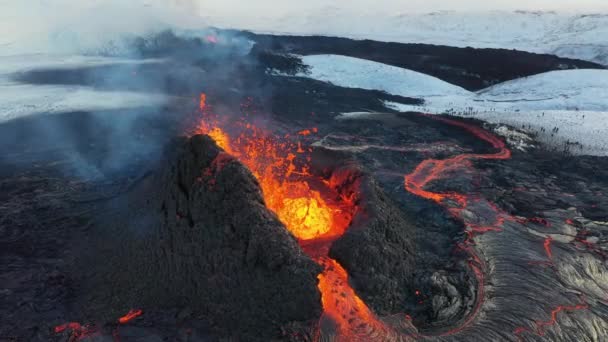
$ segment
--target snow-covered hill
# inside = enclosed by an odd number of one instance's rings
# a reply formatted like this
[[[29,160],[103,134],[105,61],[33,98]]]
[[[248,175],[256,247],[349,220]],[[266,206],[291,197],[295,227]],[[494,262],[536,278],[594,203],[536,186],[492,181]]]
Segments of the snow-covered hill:
[[[598,155],[608,155],[608,106],[608,70],[571,70],[550,72],[499,84],[475,93],[463,89],[427,75],[375,62],[340,56],[329,55],[305,56],[302,61],[309,66],[311,71],[308,75],[300,75],[346,87],[381,90],[395,95],[424,98],[425,102],[421,107],[387,102],[387,106],[404,111],[415,111],[439,114],[444,113],[479,118],[490,122],[508,124],[518,127],[524,127],[539,134],[541,140],[554,145],[560,145],[566,142],[576,142],[582,144],[573,152]]]
[[[545,73],[502,83],[478,92],[475,100],[501,104],[503,107],[513,103],[516,108],[528,110],[581,110],[608,111],[608,70],[566,70]]]
[[[337,55],[313,55],[302,57],[302,62],[310,67],[309,74],[301,73],[297,76],[303,76],[345,87],[384,91],[391,94],[412,97],[426,97],[452,95],[461,96],[470,96],[470,92],[462,88],[425,74],[414,71],[357,58]]]
[[[446,11],[430,13],[416,13],[396,14],[370,11],[366,13],[354,12],[345,8],[329,7],[322,10],[289,14],[278,18],[260,16],[243,18],[211,16],[205,17],[205,21],[216,26],[250,29],[259,32],[286,34],[321,35],[330,35],[353,38],[410,43],[423,43],[462,47],[518,49],[531,52],[555,54],[562,57],[577,58],[608,65],[608,14],[575,14],[548,12],[510,11],[460,12]]]

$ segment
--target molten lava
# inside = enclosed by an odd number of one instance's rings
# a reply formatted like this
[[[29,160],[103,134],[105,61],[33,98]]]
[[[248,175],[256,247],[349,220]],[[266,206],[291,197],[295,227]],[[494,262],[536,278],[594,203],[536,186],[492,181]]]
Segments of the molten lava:
[[[259,182],[267,207],[272,210],[294,236],[301,240],[308,240],[342,235],[348,225],[342,217],[352,217],[353,210],[335,201],[329,201],[322,196],[321,191],[329,192],[332,190],[323,186],[323,179],[310,174],[308,166],[299,164],[296,159],[310,162],[309,150],[304,150],[300,143],[293,143],[288,140],[274,137],[263,130],[243,121],[224,124],[206,113],[206,104],[201,106],[205,117],[198,127],[196,133],[209,135],[222,149],[236,158],[250,170]],[[201,95],[201,104],[206,103],[206,97]]]
[[[416,195],[433,201],[447,208],[451,214],[463,220],[467,227],[466,240],[458,245],[459,249],[469,254],[468,264],[475,275],[478,284],[476,304],[471,313],[461,326],[447,332],[441,335],[450,335],[461,331],[472,323],[480,309],[485,295],[484,277],[484,264],[473,248],[475,244],[473,239],[477,235],[493,231],[500,232],[504,221],[512,218],[501,211],[493,204],[464,194],[454,193],[437,193],[424,190],[431,182],[449,177],[450,173],[455,171],[468,172],[472,167],[471,160],[482,159],[507,159],[511,158],[511,152],[502,140],[479,127],[462,122],[434,116],[428,116],[434,119],[465,130],[491,145],[499,152],[488,154],[476,154],[470,153],[460,154],[450,158],[441,160],[429,159],[425,160],[416,167],[414,171],[403,178],[406,190]],[[491,213],[489,221],[482,225],[470,222],[463,218],[461,213],[474,206],[482,206],[488,209]]]
[[[119,318],[118,322],[121,324],[125,324],[142,315],[143,313],[143,311],[139,309],[132,309],[125,315]]]
[[[96,326],[91,324],[83,325],[77,322],[69,322],[55,327],[53,331],[57,334],[63,333],[67,331],[70,332],[70,337],[69,341],[81,341],[100,334],[100,330]],[[139,309],[131,309],[127,314],[123,316],[118,319],[118,324],[122,325],[126,324],[130,322],[134,319],[142,315],[143,311]],[[118,330],[115,330],[113,334],[113,340],[119,342],[120,340],[117,334]]]
[[[325,317],[329,318],[336,324],[338,336],[340,341],[367,341],[377,339],[384,339],[391,335],[391,330],[384,322],[380,321],[360,298],[356,294],[354,290],[349,284],[347,271],[336,261],[327,257],[317,258],[317,262],[325,269],[319,277],[319,283],[318,287],[322,295],[322,301]]]

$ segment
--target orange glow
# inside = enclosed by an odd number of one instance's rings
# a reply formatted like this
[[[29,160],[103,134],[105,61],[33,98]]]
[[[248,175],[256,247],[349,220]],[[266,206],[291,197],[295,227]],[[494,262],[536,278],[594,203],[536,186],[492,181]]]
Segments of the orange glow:
[[[213,35],[208,35],[205,37],[205,41],[209,43],[216,44],[218,43],[218,39],[217,36]]]
[[[346,193],[338,193],[340,180],[349,178],[348,172],[338,173],[327,180],[312,174],[309,166],[311,149],[299,142],[288,141],[290,135],[276,137],[246,121],[234,121],[224,123],[203,109],[203,120],[199,125],[196,133],[209,135],[216,143],[246,166],[257,179],[262,190],[267,207],[273,211],[291,233],[299,240],[307,254],[323,267],[323,271],[318,277],[324,312],[323,318],[334,321],[339,340],[350,341],[369,341],[369,337],[387,336],[388,328],[381,322],[358,296],[348,282],[348,273],[337,262],[327,256],[331,244],[345,233],[357,209],[356,201],[358,186],[355,186]],[[298,132],[298,135],[305,136],[318,132],[317,128]]]
[[[348,275],[345,269],[335,260],[328,258],[320,258],[316,260],[324,268],[324,272],[318,277],[319,281],[319,288],[322,295],[322,302],[326,317],[330,317],[337,325],[339,338],[340,341],[361,341],[380,340],[390,334],[389,330],[384,323],[377,319],[373,313],[359,297],[355,293],[353,289],[348,282]]]
[[[121,324],[125,324],[142,315],[143,313],[143,311],[138,309],[131,309],[126,315],[119,318],[118,322]]]
[[[209,135],[222,149],[236,158],[248,168],[259,182],[267,207],[272,210],[294,236],[300,240],[310,240],[322,237],[341,236],[351,220],[343,220],[344,216],[351,217],[353,212],[352,208],[327,201],[320,191],[330,192],[333,190],[322,187],[323,179],[310,174],[308,166],[298,164],[298,156],[302,156],[301,160],[310,161],[305,155],[309,150],[303,148],[300,142],[295,143],[283,138],[274,137],[267,132],[245,121],[233,121],[225,125],[207,112],[206,105],[202,105],[204,120],[200,123],[196,133]],[[201,94],[201,103],[206,103],[206,95]],[[229,129],[234,135],[228,134]]]
[[[535,334],[541,337],[545,335],[545,330],[549,327],[553,326],[557,324],[557,317],[560,312],[571,312],[589,309],[589,305],[583,298],[581,303],[576,305],[569,306],[561,305],[555,308],[551,312],[551,316],[550,320],[546,321],[535,321],[536,329],[533,329],[525,327],[518,327],[514,330],[514,334],[517,336],[520,341],[524,339],[521,336],[522,334],[527,333]]]
[[[206,109],[206,94],[203,93],[200,95],[199,108],[202,112],[203,111]]]
[[[222,130],[219,128],[215,127],[210,130],[209,130],[207,134],[215,141],[218,146],[228,153],[231,154],[233,153],[231,148],[230,145],[230,137]]]
[[[443,160],[429,159],[425,160],[418,165],[413,172],[404,177],[404,187],[408,192],[433,201],[445,207],[454,215],[463,220],[467,228],[465,242],[458,244],[458,248],[468,253],[469,257],[468,263],[477,280],[477,298],[476,303],[469,317],[458,327],[444,333],[439,336],[452,335],[458,333],[471,325],[481,308],[485,295],[485,286],[484,263],[473,247],[475,245],[474,236],[491,232],[501,232],[503,223],[510,217],[504,215],[500,209],[490,202],[486,203],[487,207],[494,213],[494,220],[481,227],[461,217],[461,212],[474,204],[480,205],[480,201],[466,194],[456,193],[438,193],[425,190],[426,187],[434,181],[445,179],[455,172],[467,172],[473,167],[471,161],[483,159],[492,160],[502,160],[511,158],[511,152],[503,141],[482,128],[463,122],[435,116],[429,116],[436,120],[463,129],[483,141],[489,144],[498,151],[488,154],[464,153]]]
[[[66,323],[55,327],[54,329],[55,333],[61,333],[67,330],[79,331],[82,330],[82,325],[76,322],[69,322],[71,323]]]
[[[68,341],[82,341],[90,338],[99,334],[99,332],[94,326],[88,325],[83,325],[77,322],[70,322],[55,327],[54,331],[57,335],[65,332],[69,332],[70,336]]]
[[[552,254],[551,244],[553,240],[551,236],[545,238],[543,245],[548,259],[552,259],[553,255]]]

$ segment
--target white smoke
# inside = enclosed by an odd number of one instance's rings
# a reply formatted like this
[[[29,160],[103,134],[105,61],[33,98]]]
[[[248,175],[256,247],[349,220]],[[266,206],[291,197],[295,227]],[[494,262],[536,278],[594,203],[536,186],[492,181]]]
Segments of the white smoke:
[[[28,0],[24,1],[0,0],[0,56],[37,53],[54,54],[76,54],[92,52],[109,48],[120,48],[120,42],[125,38],[153,33],[172,28],[184,29],[205,27],[198,13],[198,6],[196,2],[183,0],[134,0],[130,1],[114,0],[94,0],[86,1],[64,0]]]

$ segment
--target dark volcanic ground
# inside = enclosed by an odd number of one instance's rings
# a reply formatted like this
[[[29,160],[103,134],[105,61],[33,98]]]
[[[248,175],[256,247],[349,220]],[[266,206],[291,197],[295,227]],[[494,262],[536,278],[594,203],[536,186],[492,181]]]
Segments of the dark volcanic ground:
[[[297,61],[255,53],[243,57],[228,47],[215,47],[196,41],[177,41],[169,35],[141,47],[141,55],[169,57],[163,66],[149,66],[38,71],[15,76],[22,81],[40,84],[89,84],[100,88],[157,90],[177,95],[166,107],[151,111],[76,113],[26,118],[0,124],[0,341],[66,341],[75,336],[68,330],[55,334],[55,327],[66,322],[95,323],[98,329],[87,340],[156,341],[214,341],[225,337],[237,340],[311,340],[319,310],[314,285],[316,270],[276,219],[261,204],[255,183],[237,160],[222,170],[224,192],[207,193],[196,185],[189,172],[209,165],[208,155],[219,153],[216,146],[203,138],[174,140],[196,124],[198,93],[207,92],[210,105],[217,114],[258,118],[279,136],[315,126],[320,132],[300,140],[315,147],[318,156],[357,165],[369,185],[364,195],[373,220],[331,251],[351,274],[351,284],[372,310],[399,327],[409,314],[417,332],[399,338],[460,341],[604,341],[608,335],[608,195],[608,158],[572,157],[536,148],[514,152],[508,160],[471,160],[471,164],[427,185],[427,191],[465,193],[473,203],[455,217],[443,206],[406,191],[403,178],[426,159],[446,159],[465,153],[490,154],[497,151],[467,130],[417,113],[395,113],[383,107],[382,100],[409,103],[417,99],[397,98],[378,92],[342,88],[301,78],[274,77],[263,73],[268,68],[297,69]],[[505,219],[498,229],[479,234],[470,231],[499,216]],[[471,268],[471,254],[458,247],[467,242],[478,254],[482,278]],[[142,309],[144,314],[121,326],[115,320],[131,308]],[[155,228],[177,243],[146,243]],[[365,255],[374,248],[395,259],[384,264]],[[109,75],[129,73],[137,67],[138,81],[125,82]],[[180,259],[165,264],[161,251],[175,248]],[[175,219],[184,207],[196,214],[179,223]],[[375,113],[356,117],[337,117],[341,113],[364,111]],[[297,300],[290,301],[293,286],[302,286]],[[489,74],[479,82],[495,82],[497,75]],[[250,289],[272,289],[277,292],[258,294]],[[521,64],[538,65],[537,56],[527,63],[524,55]],[[353,47],[354,57],[366,52]],[[540,64],[553,65],[552,57]]]

